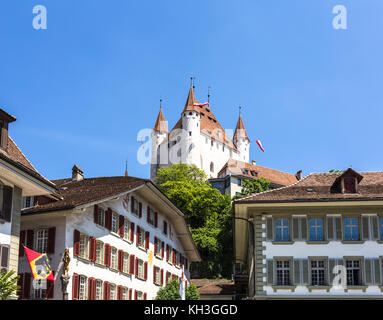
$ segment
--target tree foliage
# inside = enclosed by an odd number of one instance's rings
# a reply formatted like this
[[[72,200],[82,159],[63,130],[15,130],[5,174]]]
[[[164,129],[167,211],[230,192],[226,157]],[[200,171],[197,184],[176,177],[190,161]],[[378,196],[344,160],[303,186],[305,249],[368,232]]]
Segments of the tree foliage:
[[[216,277],[231,276],[232,254],[231,221],[232,217],[230,196],[223,195],[216,189],[212,188],[204,172],[194,165],[180,164],[175,164],[169,167],[164,167],[158,170],[156,181],[159,188],[185,215],[186,222],[189,226],[191,233],[203,260],[201,263],[191,263],[191,271],[197,272],[202,277]]]
[[[12,270],[7,273],[4,271],[0,271],[0,300],[5,300],[10,296],[15,293],[15,291],[19,290],[19,285],[18,287],[17,282],[19,278],[19,276],[14,277],[15,272],[16,271]]]
[[[155,300],[181,300],[181,297],[179,292],[180,290],[180,283],[179,281],[174,279],[174,280],[169,281],[167,285],[164,287],[160,288],[155,298]],[[197,287],[191,283],[190,282],[188,286],[185,290],[185,299],[188,300],[199,300],[200,296]]]
[[[250,194],[258,193],[270,190],[270,183],[267,179],[263,178],[255,178],[254,180],[250,180],[246,179],[242,181],[242,189],[240,194],[235,196],[233,199],[239,199],[245,197],[252,195]]]

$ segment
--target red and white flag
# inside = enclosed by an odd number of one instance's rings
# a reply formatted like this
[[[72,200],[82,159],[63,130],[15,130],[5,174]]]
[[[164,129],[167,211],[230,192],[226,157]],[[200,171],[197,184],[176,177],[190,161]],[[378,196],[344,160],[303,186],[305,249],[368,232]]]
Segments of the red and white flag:
[[[261,150],[264,152],[265,151],[264,148],[263,148],[260,140],[256,140],[256,142]]]
[[[196,103],[193,104],[193,106],[205,106],[209,105],[208,101],[207,103],[200,104]]]

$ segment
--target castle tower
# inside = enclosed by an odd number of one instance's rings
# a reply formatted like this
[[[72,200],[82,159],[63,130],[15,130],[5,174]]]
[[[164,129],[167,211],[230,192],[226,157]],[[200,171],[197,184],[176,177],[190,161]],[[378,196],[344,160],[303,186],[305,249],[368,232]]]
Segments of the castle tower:
[[[166,166],[168,159],[168,135],[169,133],[167,123],[164,116],[161,104],[160,109],[153,129],[151,135],[152,142],[151,155],[151,164],[150,179],[154,182],[157,172],[157,171],[161,164]]]
[[[241,112],[240,111],[233,139],[233,142],[236,146],[239,154],[239,158],[238,160],[249,163],[250,145],[250,140],[247,135],[245,127],[241,116]]]
[[[195,164],[201,169],[200,139],[200,113],[197,106],[198,102],[195,98],[193,86],[191,84],[185,106],[181,114],[182,120],[182,137],[181,158],[181,162],[189,164]]]

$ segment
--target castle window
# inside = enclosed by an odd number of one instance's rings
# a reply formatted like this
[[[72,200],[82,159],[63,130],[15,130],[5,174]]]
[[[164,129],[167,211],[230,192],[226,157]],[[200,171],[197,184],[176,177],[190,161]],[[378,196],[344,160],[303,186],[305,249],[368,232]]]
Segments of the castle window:
[[[189,112],[189,115],[192,115],[192,112]]]
[[[210,164],[210,171],[213,172],[214,172],[214,164],[212,161]]]
[[[192,136],[192,132],[190,130],[189,132],[189,136]]]

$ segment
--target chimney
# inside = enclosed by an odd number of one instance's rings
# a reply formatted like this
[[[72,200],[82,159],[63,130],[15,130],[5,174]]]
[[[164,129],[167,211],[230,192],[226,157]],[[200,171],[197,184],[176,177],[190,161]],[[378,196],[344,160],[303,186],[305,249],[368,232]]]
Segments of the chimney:
[[[252,160],[252,165],[256,165],[256,161],[254,160]]]
[[[76,165],[74,165],[72,169],[72,181],[80,181],[84,179],[84,177],[82,169]]]
[[[299,180],[302,180],[302,170],[298,170],[300,171],[297,171],[296,175],[295,175],[297,179],[297,180],[301,181]]]

